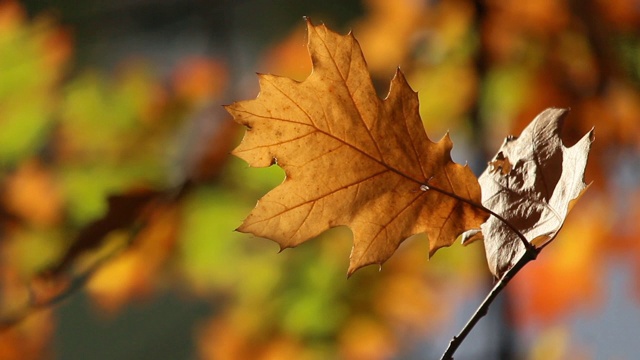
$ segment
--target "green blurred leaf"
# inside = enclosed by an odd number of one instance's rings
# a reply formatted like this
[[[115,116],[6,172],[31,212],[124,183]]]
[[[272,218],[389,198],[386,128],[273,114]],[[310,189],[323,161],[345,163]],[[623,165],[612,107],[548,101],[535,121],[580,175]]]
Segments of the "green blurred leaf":
[[[136,184],[145,183],[143,176],[144,167],[125,167],[118,170],[98,164],[94,166],[74,167],[61,168],[58,176],[66,198],[68,215],[74,224],[84,224],[99,217],[107,211],[107,198],[110,194],[121,193]]]
[[[247,205],[241,203],[234,199],[234,195],[221,189],[206,187],[196,189],[185,201],[184,220],[181,228],[180,243],[181,262],[184,270],[194,283],[214,288],[227,288],[237,284],[244,272],[239,272],[237,268],[242,266],[244,252],[241,240],[241,235],[233,231],[246,211]]]
[[[43,145],[56,103],[53,88],[62,68],[51,68],[47,62],[47,51],[52,51],[44,46],[44,42],[49,33],[49,29],[27,24],[21,27],[4,29],[0,34],[0,144],[0,165],[13,165],[23,158],[32,155]]]

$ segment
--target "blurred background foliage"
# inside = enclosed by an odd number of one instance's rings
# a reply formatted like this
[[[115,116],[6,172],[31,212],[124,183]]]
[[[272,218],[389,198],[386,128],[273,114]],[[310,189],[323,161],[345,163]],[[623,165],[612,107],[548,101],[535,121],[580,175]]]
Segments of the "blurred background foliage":
[[[337,228],[296,249],[277,254],[276,244],[233,232],[259,197],[284,179],[279,168],[253,169],[227,155],[243,134],[220,105],[257,95],[256,71],[304,79],[311,69],[306,49],[303,15],[343,33],[352,29],[361,44],[380,95],[384,96],[395,67],[400,66],[419,95],[426,131],[435,141],[451,130],[455,161],[469,163],[478,175],[506,135],[517,134],[539,111],[551,106],[572,108],[564,133],[570,144],[595,125],[596,135],[586,177],[593,185],[574,209],[558,239],[521,273],[459,352],[460,358],[543,359],[633,358],[640,350],[636,337],[640,319],[640,222],[640,4],[634,0],[542,0],[534,2],[481,0],[231,1],[120,0],[111,2],[58,0],[0,1],[0,359],[397,359],[436,358],[492,284],[480,245],[444,249],[427,263],[427,239],[409,239],[381,270],[369,266],[346,280],[351,231]]]

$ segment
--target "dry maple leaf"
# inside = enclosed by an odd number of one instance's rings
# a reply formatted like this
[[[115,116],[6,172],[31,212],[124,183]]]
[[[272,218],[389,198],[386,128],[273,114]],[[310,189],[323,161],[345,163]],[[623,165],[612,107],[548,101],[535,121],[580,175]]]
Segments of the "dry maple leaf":
[[[571,208],[587,187],[584,181],[584,174],[591,144],[594,138],[592,130],[573,146],[568,148],[564,146],[560,134],[564,118],[569,110],[550,108],[538,115],[523,131],[520,137],[507,137],[496,155],[479,179],[482,189],[482,202],[485,207],[500,215],[522,234],[536,248],[542,248],[555,238]],[[463,237],[465,243],[484,238],[486,254],[490,270],[498,279],[517,262],[526,250],[519,236],[505,223],[492,215],[481,227],[481,232],[468,231]]]
[[[450,245],[463,230],[480,227],[487,214],[469,203],[479,204],[481,196],[478,181],[468,167],[453,163],[450,156],[452,143],[447,135],[436,144],[428,139],[419,116],[417,94],[411,89],[399,70],[392,81],[389,94],[384,101],[377,97],[358,43],[351,34],[343,36],[330,31],[323,25],[315,26],[308,21],[308,49],[314,66],[311,75],[302,82],[270,75],[259,75],[260,93],[256,99],[234,103],[226,108],[237,121],[248,128],[244,138],[234,152],[251,166],[264,167],[277,163],[286,173],[285,181],[262,198],[238,230],[274,240],[284,249],[295,246],[333,227],[347,225],[353,230],[354,242],[350,259],[349,274],[368,264],[381,264],[390,257],[403,240],[414,234],[426,232],[429,237],[431,254],[441,247]]]

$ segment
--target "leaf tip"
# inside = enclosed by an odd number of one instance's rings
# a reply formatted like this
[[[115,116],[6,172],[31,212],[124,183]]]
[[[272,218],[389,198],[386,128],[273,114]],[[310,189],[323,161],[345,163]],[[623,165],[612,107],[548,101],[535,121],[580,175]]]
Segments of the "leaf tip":
[[[381,272],[382,268],[383,262],[372,262],[374,263],[356,264],[350,264],[347,273],[347,279],[351,278],[351,277],[355,272],[364,267],[369,265],[373,265],[377,264],[378,266],[378,271]]]
[[[566,115],[570,112],[570,108],[566,108],[550,107],[541,112],[532,122],[533,123],[539,122],[542,124],[548,124],[552,127],[553,131],[558,132],[562,129]]]
[[[402,80],[406,81],[404,74],[401,69],[400,66],[397,66],[394,75],[393,79],[399,78],[397,79]]]
[[[306,15],[301,16],[307,25],[307,27],[309,30],[316,27],[313,22],[310,16]],[[320,23],[322,24],[317,26],[323,26],[324,24]]]
[[[570,112],[572,108],[566,107],[568,108],[556,107],[550,107],[546,109],[540,114],[548,114],[554,117],[559,117],[564,116]]]
[[[223,109],[228,113],[236,118],[235,117],[233,113],[235,109],[237,103],[236,102],[232,102],[234,103],[226,104],[222,105]]]
[[[461,239],[461,244],[465,246],[470,244],[478,240],[482,240],[483,238],[483,234],[481,229],[473,229],[466,231],[462,234]]]
[[[311,34],[312,30],[314,30],[319,27],[326,27],[322,21],[320,25],[314,25],[310,17],[305,15],[306,16],[303,16],[304,21],[306,22],[308,35],[309,39],[311,38]]]
[[[347,279],[351,278],[351,277],[359,268],[352,265],[350,265],[347,271]]]
[[[428,255],[428,259],[431,259],[434,255],[442,246],[439,246],[429,241],[429,248]]]
[[[417,92],[413,90],[409,84],[406,78],[406,77],[399,66],[398,66],[391,81],[391,85],[392,87],[397,83],[400,87],[404,88],[405,87],[409,89],[412,93],[417,94]]]

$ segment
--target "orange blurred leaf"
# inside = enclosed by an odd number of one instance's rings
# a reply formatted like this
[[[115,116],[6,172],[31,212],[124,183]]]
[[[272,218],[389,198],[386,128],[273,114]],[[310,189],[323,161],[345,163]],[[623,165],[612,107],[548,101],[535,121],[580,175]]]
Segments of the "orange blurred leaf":
[[[15,215],[32,223],[39,226],[50,226],[56,224],[60,219],[62,215],[62,198],[51,173],[39,162],[35,160],[30,160],[22,163],[16,173],[9,176],[5,181],[4,195],[2,200],[6,209],[10,214]]]
[[[567,222],[554,245],[545,251],[545,255],[530,263],[518,274],[518,280],[509,285],[509,291],[518,306],[518,311],[514,314],[518,324],[526,324],[535,321],[550,322],[575,309],[577,304],[593,303],[600,299],[603,269],[602,252],[604,248],[603,244],[611,236],[607,231],[610,226],[606,224],[609,204],[592,200],[575,209],[570,221]]]
[[[176,94],[179,98],[184,99],[191,103],[198,104],[204,103],[220,95],[226,86],[227,80],[227,70],[222,62],[203,57],[192,57],[184,60],[179,64],[173,75],[173,84]]]
[[[12,31],[21,25],[24,20],[26,16],[24,9],[19,5],[17,1],[2,1],[0,4],[0,33],[6,33]]]
[[[275,73],[284,75],[294,79],[303,79],[310,71],[312,66],[302,35],[304,29],[296,27],[287,38],[277,45],[273,47],[267,52],[263,61],[263,65],[268,73]]]
[[[33,314],[9,329],[3,329],[0,333],[0,358],[4,360],[34,360],[47,359],[52,347],[51,342],[54,329],[53,315],[51,310],[44,310]]]
[[[370,15],[355,27],[363,49],[369,56],[367,63],[371,72],[375,74],[380,74],[400,65],[411,49],[409,45],[418,31],[426,8],[423,2],[410,0],[395,1],[377,0],[369,0],[365,2],[369,9]]]
[[[389,329],[372,319],[367,317],[359,317],[351,320],[343,330],[341,334],[340,344],[341,358],[348,359],[378,359],[382,360],[391,358],[397,351],[397,346]]]

